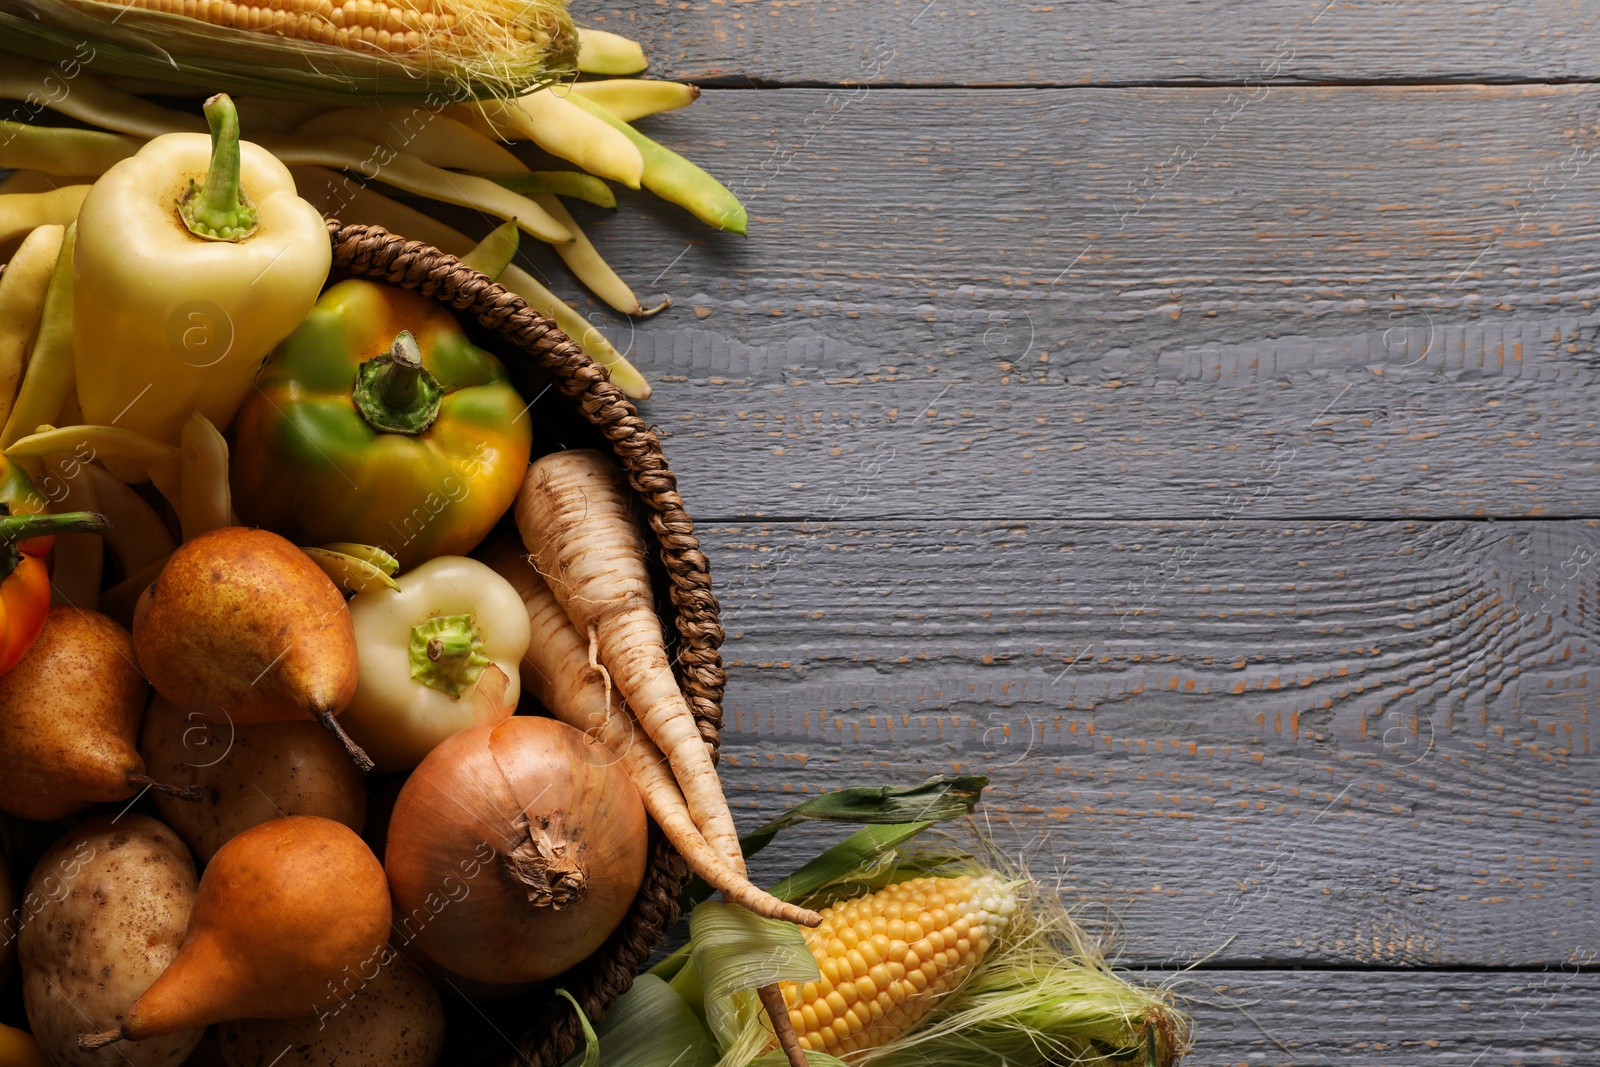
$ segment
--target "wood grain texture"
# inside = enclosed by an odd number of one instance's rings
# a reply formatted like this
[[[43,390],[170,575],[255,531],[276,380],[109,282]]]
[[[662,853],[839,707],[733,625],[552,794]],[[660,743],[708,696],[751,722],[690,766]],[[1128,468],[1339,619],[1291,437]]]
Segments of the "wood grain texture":
[[[647,410],[672,437],[669,450],[697,516],[868,519],[938,512],[973,517],[1203,517],[1243,491],[1251,516],[1586,515],[1594,513],[1600,409],[1593,398],[1597,372],[1596,127],[1600,89],[1582,87],[1272,88],[1257,99],[1225,89],[1038,91],[711,92],[691,109],[646,123],[668,144],[683,147],[747,198],[753,218],[750,240],[709,233],[674,207],[634,194],[616,214],[586,213],[597,243],[643,293],[670,292],[677,307],[637,326],[606,320],[660,387]],[[542,258],[563,294],[578,287]],[[851,495],[890,456],[893,470]]]
[[[1279,1067],[1403,1067],[1486,1067],[1490,1065],[1567,1065],[1600,1062],[1600,1038],[1593,1024],[1593,1006],[1600,997],[1600,976],[1577,968],[1594,960],[1592,954],[1525,973],[1493,974],[1274,972],[1200,972],[1180,987],[1194,999],[1198,1041],[1186,1067],[1244,1067],[1267,1063]]]
[[[1600,781],[1594,600],[1600,591],[1600,523],[1337,523],[1288,526],[1254,522],[965,524],[932,518],[909,524],[716,524],[703,530],[729,632],[725,782],[732,802],[751,821],[768,818],[802,794],[958,771],[993,776],[987,817],[999,842],[1082,907],[1121,926],[1127,958],[1145,963],[1276,962],[1399,965],[1534,965],[1600,946],[1600,841],[1591,804]],[[781,841],[760,858],[764,873],[784,874],[818,847],[817,833]]]
[[[1560,0],[1519,0],[1509,3],[1437,3],[1420,0],[1375,4],[1333,0],[1236,0],[1200,4],[1163,0],[1119,0],[1115,3],[957,4],[941,0],[846,0],[798,4],[767,0],[629,3],[606,0],[574,6],[579,21],[642,39],[655,75],[716,84],[846,84],[877,80],[910,85],[1096,85],[1231,82],[1262,78],[1274,56],[1280,57],[1282,79],[1308,81],[1458,81],[1583,79],[1599,74],[1600,25],[1593,9]]]

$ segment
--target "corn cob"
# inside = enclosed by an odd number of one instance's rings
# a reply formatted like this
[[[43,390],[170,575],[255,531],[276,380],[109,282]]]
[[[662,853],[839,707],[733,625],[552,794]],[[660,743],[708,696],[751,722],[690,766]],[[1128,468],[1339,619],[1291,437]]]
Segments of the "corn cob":
[[[979,964],[1018,908],[1012,889],[993,875],[951,877],[923,877],[893,885],[870,895],[842,902],[822,911],[823,924],[803,933],[822,974],[817,982],[782,984],[792,1023],[805,1049],[842,1056],[882,1046],[918,1023]]]
[[[460,28],[457,12],[437,0],[393,0],[341,0],[240,0],[125,0],[128,6],[201,20],[210,24],[271,33],[287,37],[345,48],[375,48],[380,51],[402,53],[420,51],[427,44],[453,51],[461,46],[447,47]],[[517,42],[526,43],[535,39],[535,27],[507,20],[501,30]]]
[[[92,59],[95,72],[230,92],[336,102],[433,103],[482,96],[508,98],[549,85],[574,69],[579,42],[562,0],[7,0],[0,4],[0,49],[59,65],[69,80]]]

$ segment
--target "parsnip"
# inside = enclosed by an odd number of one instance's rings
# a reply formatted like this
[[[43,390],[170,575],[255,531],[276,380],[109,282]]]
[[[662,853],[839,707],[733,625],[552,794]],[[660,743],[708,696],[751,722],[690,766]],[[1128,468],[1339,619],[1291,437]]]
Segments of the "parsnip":
[[[730,901],[764,916],[815,927],[821,918],[811,911],[779,900],[757,887],[712,850],[690,816],[688,805],[661,750],[647,737],[627,709],[590,667],[588,647],[523,549],[509,538],[493,542],[478,555],[518,591],[528,611],[533,638],[521,664],[522,684],[556,717],[596,739],[618,758],[639,791],[649,813],[691,868]]]
[[[628,491],[620,473],[606,456],[594,450],[574,450],[547,455],[532,463],[513,509],[522,539],[556,598],[591,650],[590,661],[602,666],[647,733],[666,755],[695,823],[707,841],[725,861],[742,872],[743,860],[737,834],[714,764],[688,704],[672,674],[646,568],[644,537],[629,509]]]

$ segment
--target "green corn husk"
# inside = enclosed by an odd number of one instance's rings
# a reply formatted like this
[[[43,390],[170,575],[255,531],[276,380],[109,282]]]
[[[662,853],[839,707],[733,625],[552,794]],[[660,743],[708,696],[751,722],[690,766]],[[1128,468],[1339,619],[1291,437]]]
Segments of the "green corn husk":
[[[1174,1067],[1190,1048],[1190,1019],[1166,989],[1135,984],[1108,964],[1103,946],[1077,924],[1054,892],[1036,883],[998,853],[974,826],[932,844],[907,848],[931,823],[870,825],[815,858],[771,889],[776,896],[819,908],[922,875],[991,874],[1005,880],[1017,897],[1017,912],[974,972],[913,1029],[880,1047],[845,1056],[850,1067],[969,1067],[977,1063],[1020,1067]],[[652,968],[651,974],[663,978],[709,1023],[710,1003],[700,972],[702,941],[721,933],[708,928],[694,933],[690,944]],[[753,1014],[730,1042],[726,1020],[719,1035],[725,1055],[719,1067],[745,1067],[772,1039]]]
[[[562,0],[453,0],[460,30],[434,33],[423,46],[407,53],[345,48],[283,36],[268,31],[233,28],[175,14],[127,6],[108,0],[0,0],[0,49],[59,65],[63,82],[68,84],[80,69],[171,85],[174,91],[249,93],[348,105],[353,100],[386,104],[429,104],[489,97],[511,98],[574,75],[579,39]]]
[[[741,837],[741,848],[746,859],[760,852],[783,830],[799,822],[816,821],[868,824],[923,824],[909,834],[913,836],[935,822],[963,817],[974,811],[989,780],[983,776],[954,776],[937,774],[914,786],[854,787],[837,790],[809,799]],[[680,900],[686,912],[711,895],[712,889],[697,876],[686,887]],[[848,865],[854,863],[854,854],[837,862]],[[835,865],[832,851],[823,859],[830,865]],[[817,860],[804,869],[810,875]],[[866,839],[859,835],[850,842]],[[882,850],[887,845],[873,844]]]
[[[634,985],[612,1005],[592,1041],[586,1040],[586,1047],[567,1060],[563,1067],[584,1067],[593,1054],[599,1067],[657,1067],[668,1063],[676,1067],[713,1067],[720,1056],[707,1030],[682,997],[660,978],[646,974],[636,979]]]

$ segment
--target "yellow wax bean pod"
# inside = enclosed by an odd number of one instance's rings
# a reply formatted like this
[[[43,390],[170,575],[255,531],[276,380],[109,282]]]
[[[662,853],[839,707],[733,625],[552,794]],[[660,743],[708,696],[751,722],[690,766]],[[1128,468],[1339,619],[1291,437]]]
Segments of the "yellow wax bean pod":
[[[88,469],[98,504],[97,510],[112,523],[104,535],[125,574],[135,574],[155,562],[164,560],[176,547],[176,542],[165,523],[148,502],[130,487],[99,466],[90,465]]]
[[[229,454],[226,439],[204,415],[197,411],[192,413],[181,433],[181,504],[179,515],[183,538],[187,542],[201,534],[233,524],[228,462]]]
[[[243,96],[230,94],[235,104],[242,129],[248,130],[255,134],[268,133],[289,134],[314,116],[326,109],[326,104],[314,102],[268,97]]]
[[[177,512],[181,512],[181,454],[179,448],[116,426],[80,425],[58,427],[44,426],[37,432],[22,438],[5,449],[6,455],[23,458],[43,458],[58,453],[71,453],[84,462],[102,462],[112,469],[119,467],[139,476],[125,480],[150,480]]]
[[[20,169],[11,172],[7,177],[0,181],[0,194],[48,192],[73,185],[92,185],[94,178],[90,176],[65,176],[48,174],[42,171],[29,169]]]
[[[573,163],[589,173],[636,189],[641,187],[644,165],[640,151],[627,137],[577,106],[572,101],[547,90],[542,90],[508,102],[483,100],[471,106],[481,114],[485,123],[502,139],[528,140],[553,155]]]
[[[399,564],[396,558],[381,547],[350,542],[335,542],[317,546],[322,550],[356,558],[376,568],[384,574],[391,577],[399,570]]]
[[[654,389],[640,371],[612,345],[600,329],[586,319],[574,308],[549,290],[531,275],[513,264],[501,275],[500,284],[524,299],[530,306],[551,320],[593,360],[606,368],[613,383],[626,395],[637,402],[648,399]]]
[[[549,194],[537,194],[534,199],[572,232],[575,238],[570,244],[556,246],[556,250],[568,267],[592,291],[615,310],[633,317],[649,317],[670,306],[670,299],[664,298],[661,303],[649,308],[643,307],[631,289],[605,261],[558,198]]]
[[[112,87],[85,72],[68,79],[57,64],[48,64],[9,54],[0,68],[0,97],[24,101],[30,105],[44,107],[100,128],[148,139],[170,132],[207,132],[206,121],[199,116],[166,108],[135,95]]]
[[[169,558],[170,554],[160,557],[102,593],[100,599],[100,610],[125,628],[131,630],[134,611],[138,600],[145,590],[160,574]]]
[[[90,186],[83,184],[30,193],[12,193],[0,194],[0,242],[8,241],[44,225],[65,226],[74,220]]]
[[[73,336],[74,295],[73,250],[75,227],[73,223],[64,231],[41,311],[36,337],[16,398],[0,436],[0,448],[6,449],[40,424],[54,422],[73,391],[75,378]],[[49,450],[35,455],[47,455]]]
[[[631,122],[639,118],[685,107],[697,100],[701,91],[698,86],[666,80],[615,78],[605,80],[576,82],[554,92],[581,96],[602,107],[624,122]]]
[[[16,398],[30,341],[40,321],[50,284],[61,251],[65,228],[57,224],[37,227],[25,238],[0,277],[0,426],[8,419]]]
[[[583,200],[601,207],[612,208],[616,206],[615,195],[604,181],[580,171],[532,171],[525,173],[483,175],[521,195],[544,193]]]
[[[579,50],[577,63],[580,73],[616,76],[635,74],[647,69],[648,63],[641,45],[633,40],[611,32],[578,26]]]
[[[517,225],[512,221],[503,224],[492,231],[470,251],[458,257],[462,263],[482,272],[492,280],[498,280],[514,258],[519,246]]]
[[[743,235],[747,232],[747,211],[734,194],[708,173],[687,159],[647,138],[591,100],[575,94],[568,98],[572,104],[589,112],[629,138],[640,150],[645,160],[643,186],[663,199],[683,207],[710,225]]]
[[[341,552],[319,547],[305,547],[301,550],[328,575],[340,589],[353,593],[360,593],[384,589],[397,590],[400,586],[392,577],[369,561]]]
[[[364,179],[382,181],[408,193],[480,211],[507,221],[515,219],[524,231],[542,241],[561,245],[574,237],[538,204],[489,180],[434,167],[412,155],[347,136],[317,137],[267,135],[254,139],[288,166],[313,165],[353,170]]]
[[[51,583],[52,587],[52,605],[63,605],[90,610],[98,610],[104,555],[104,539],[102,533],[64,533],[56,535],[52,549]],[[45,474],[40,486],[51,499],[50,510],[54,513],[99,512],[97,495],[89,471],[91,465],[82,461],[74,451],[44,457]]]
[[[298,192],[326,215],[348,222],[377,225],[409,238],[422,241],[453,255],[462,255],[474,247],[471,239],[433,218],[379,193],[350,177],[317,166],[292,167]],[[512,264],[503,271],[499,283],[525,300],[535,310],[555,321],[558,327],[585,350],[590,357],[607,368],[615,385],[633,400],[645,400],[653,389],[640,372],[617,350],[599,329],[520,267]]]
[[[134,154],[145,143],[142,139],[121,134],[59,127],[42,127],[10,121],[0,121],[0,168],[32,169],[55,175],[72,176],[99,176],[117,162]]]
[[[410,154],[433,166],[459,170],[498,173],[519,173],[527,170],[526,165],[502,145],[470,126],[448,115],[422,108],[389,107],[385,108],[350,108],[321,112],[298,127],[295,134],[313,137],[347,135]]]

